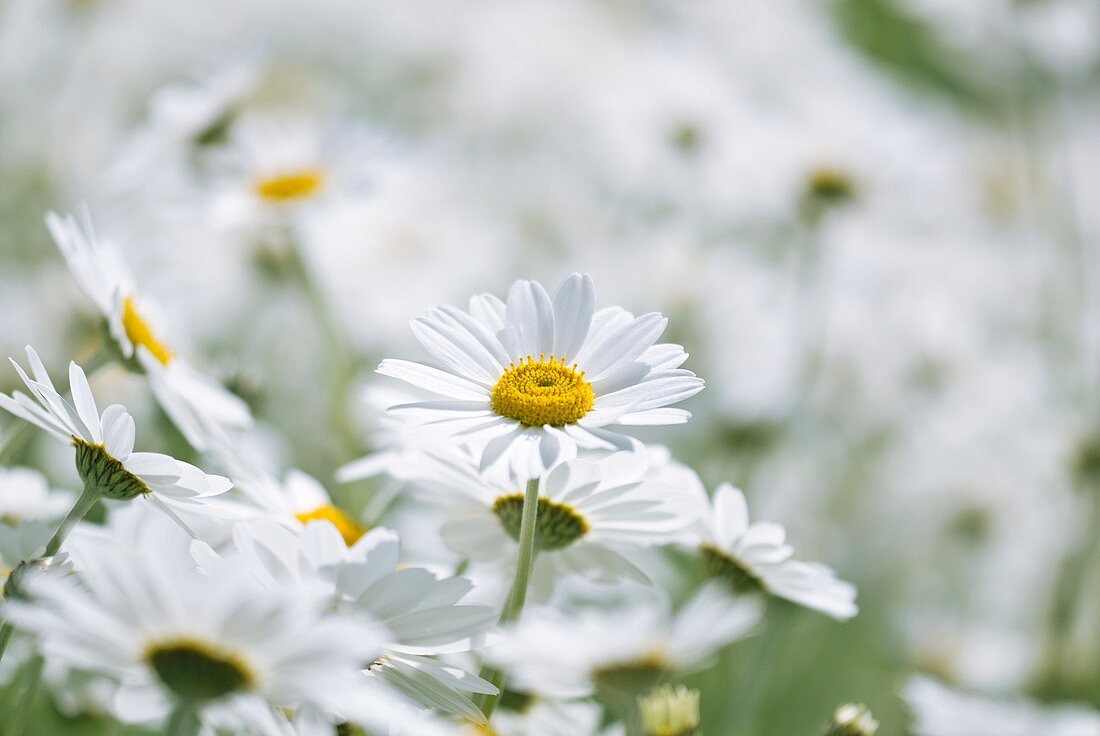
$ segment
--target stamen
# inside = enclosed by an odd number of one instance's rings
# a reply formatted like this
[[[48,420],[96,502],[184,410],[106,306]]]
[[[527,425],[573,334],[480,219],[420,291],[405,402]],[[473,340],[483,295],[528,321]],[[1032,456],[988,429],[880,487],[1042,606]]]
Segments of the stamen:
[[[255,191],[261,198],[278,203],[307,198],[317,193],[321,188],[324,182],[324,173],[318,169],[305,169],[286,172],[256,180],[254,184]]]
[[[538,362],[529,355],[518,364],[512,362],[491,391],[491,406],[497,414],[514,419],[528,426],[542,426],[547,425],[559,427],[577,422],[593,408],[594,394],[591,385],[584,379],[584,372],[577,372],[575,362],[568,368],[564,358],[540,354]]]
[[[343,511],[330,504],[321,506],[311,510],[295,514],[295,518],[304,524],[316,520],[326,520],[332,523],[341,535],[348,547],[354,545],[366,531],[361,527]]]
[[[163,343],[157,339],[151,328],[138,311],[133,298],[128,296],[123,300],[122,321],[126,336],[134,346],[143,346],[163,365],[169,365],[175,354]]]

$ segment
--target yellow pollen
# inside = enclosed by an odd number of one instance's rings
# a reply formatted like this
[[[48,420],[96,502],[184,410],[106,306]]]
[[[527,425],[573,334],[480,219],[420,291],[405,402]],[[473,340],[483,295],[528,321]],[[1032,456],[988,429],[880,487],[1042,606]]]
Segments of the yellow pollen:
[[[295,514],[295,518],[304,524],[316,520],[326,520],[332,523],[342,536],[347,546],[351,546],[362,537],[365,531],[346,514],[336,507],[330,504],[321,506],[312,510]]]
[[[139,313],[132,297],[127,296],[123,301],[122,322],[127,337],[134,346],[143,346],[163,365],[168,365],[174,357],[174,353],[163,343],[157,339],[149,325]]]
[[[294,171],[289,171],[265,177],[258,178],[254,183],[255,192],[263,199],[279,203],[307,198],[317,193],[321,188],[324,182],[324,173],[318,169],[303,169]]]
[[[594,395],[591,385],[585,380],[583,371],[578,372],[576,364],[567,365],[564,358],[540,355],[537,361],[530,356],[510,365],[494,386],[491,393],[491,407],[496,414],[514,419],[528,426],[549,425],[559,427],[577,422],[593,408]]]

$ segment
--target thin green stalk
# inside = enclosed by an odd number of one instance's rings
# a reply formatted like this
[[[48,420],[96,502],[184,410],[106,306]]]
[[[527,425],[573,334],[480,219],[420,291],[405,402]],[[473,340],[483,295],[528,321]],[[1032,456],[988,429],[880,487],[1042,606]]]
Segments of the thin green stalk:
[[[57,554],[69,533],[75,524],[84,518],[101,496],[101,491],[99,487],[90,482],[86,481],[82,492],[67,515],[46,546],[45,557],[51,557]]]
[[[29,436],[32,426],[28,423],[22,421],[19,425],[10,430],[0,442],[0,465],[4,464],[15,454],[24,441]]]
[[[83,518],[99,499],[101,495],[99,487],[89,482],[85,482],[84,489],[48,543],[44,555],[47,559],[57,554],[69,532],[75,524]],[[6,622],[0,627],[0,659],[1,661],[13,634],[13,628],[10,623]]]
[[[519,620],[525,603],[528,585],[536,554],[535,543],[538,502],[539,481],[537,477],[528,480],[526,485],[519,537],[519,549],[516,570],[511,590],[502,610],[499,621],[503,625]],[[480,676],[493,684],[503,693],[505,677],[502,671],[493,667],[483,667]],[[495,696],[480,696],[478,704],[487,718],[491,716],[500,698],[499,694]]]
[[[181,701],[176,704],[166,724],[164,736],[194,736],[200,732],[200,722],[194,704],[188,701]]]
[[[26,677],[27,685],[16,707],[12,717],[8,724],[7,736],[22,736],[23,731],[28,717],[38,693],[44,661],[41,656],[36,655],[30,661]]]

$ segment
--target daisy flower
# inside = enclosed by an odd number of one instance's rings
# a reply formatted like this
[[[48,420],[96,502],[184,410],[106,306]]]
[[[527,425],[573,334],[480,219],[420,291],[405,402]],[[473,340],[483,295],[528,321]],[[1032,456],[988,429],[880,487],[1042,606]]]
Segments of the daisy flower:
[[[750,523],[746,501],[743,493],[726,482],[715,490],[712,510],[701,520],[702,532],[697,544],[707,573],[728,582],[737,591],[762,590],[841,620],[851,618],[859,611],[855,603],[856,587],[838,578],[832,569],[820,563],[808,563],[791,559],[794,550],[785,543],[785,530],[780,524],[766,522]]]
[[[363,526],[335,504],[322,484],[311,476],[297,469],[288,470],[281,481],[269,473],[249,467],[239,459],[240,455],[224,446],[215,447],[214,454],[220,458],[231,471],[236,486],[263,515],[272,517],[300,530],[311,521],[320,520],[328,521],[337,529],[347,546],[353,546],[365,533]]]
[[[0,521],[13,526],[30,519],[50,520],[62,517],[72,505],[75,496],[66,491],[51,490],[46,478],[39,472],[29,468],[16,467],[12,468],[0,468]]]
[[[100,415],[83,369],[74,362],[69,365],[69,381],[72,403],[56,390],[37,353],[29,345],[26,349],[33,379],[16,361],[11,361],[34,398],[18,391],[9,396],[0,394],[0,407],[42,429],[59,440],[74,446],[76,468],[85,485],[85,495],[92,501],[100,497],[116,500],[146,499],[182,524],[175,511],[208,512],[207,500],[228,490],[232,485],[225,477],[207,474],[196,467],[163,454],[134,451],[136,431],[134,419],[122,405],[111,404]]]
[[[552,299],[537,281],[516,281],[506,303],[489,294],[473,297],[468,312],[443,305],[411,323],[414,335],[436,362],[422,363],[389,359],[382,362],[377,371],[438,394],[442,399],[392,407],[415,423],[475,443],[484,442],[479,464],[484,469],[505,458],[517,476],[533,477],[563,459],[575,456],[578,448],[612,450],[634,449],[637,442],[619,432],[622,427],[684,423],[690,416],[687,411],[667,407],[699,392],[704,382],[680,366],[688,356],[679,345],[656,344],[668,321],[658,313],[636,316],[616,306],[595,311],[594,286],[589,276],[574,273],[565,279]]]
[[[97,239],[88,213],[84,211],[81,224],[71,215],[63,218],[54,213],[47,214],[46,223],[55,242],[63,254],[76,281],[106,320],[109,331],[125,359],[134,359],[148,378],[150,388],[160,405],[191,444],[198,450],[206,450],[208,437],[221,435],[225,428],[247,428],[253,423],[247,404],[211,378],[196,370],[164,341],[150,316],[155,309],[139,295],[128,269],[113,244]]]
[[[325,124],[309,116],[286,113],[269,113],[255,111],[241,114],[234,122],[226,149],[218,152],[216,166],[224,170],[227,185],[214,202],[217,219],[236,225],[266,225],[302,208],[365,190],[369,168],[365,165],[376,147],[375,137],[363,128],[347,124]]]
[[[665,542],[693,520],[678,512],[674,488],[647,478],[647,461],[641,453],[619,452],[597,461],[574,459],[560,463],[540,476],[534,546],[537,552],[533,584],[547,595],[554,582],[570,572],[605,581],[627,577],[643,583],[650,579],[627,558],[632,550]],[[441,529],[445,544],[471,560],[512,566],[517,553],[524,494],[522,481],[516,482],[503,473],[480,473],[473,459],[462,452],[432,452],[421,465],[421,474],[416,480],[427,500],[444,503],[449,517]]]
[[[349,547],[336,527],[326,520],[309,522],[300,534],[270,519],[235,524],[234,541],[245,567],[267,588],[297,590],[324,610],[334,610],[363,617],[375,623],[381,640],[378,655],[366,664],[369,673],[416,700],[472,720],[485,720],[465,693],[496,694],[496,688],[481,679],[434,657],[471,651],[486,644],[497,620],[494,608],[462,602],[473,586],[468,580],[459,577],[440,579],[426,569],[398,566],[399,540],[394,531],[374,528]],[[215,566],[226,562],[213,560]]]
[[[203,725],[236,733],[287,734],[286,713],[304,709],[333,724],[350,721],[378,729],[389,728],[405,706],[367,681],[360,672],[364,662],[371,662],[379,653],[377,632],[366,622],[334,614],[321,616],[311,601],[256,585],[246,570],[220,569],[197,571],[184,538],[161,539],[157,554],[135,554],[109,543],[84,548],[85,572],[78,581],[38,577],[29,586],[31,601],[12,604],[10,614],[18,626],[36,635],[46,660],[73,670],[95,673],[119,683],[111,710],[125,723],[155,723],[185,703]]]
[[[1038,733],[1047,736],[1100,736],[1100,713],[1084,707],[1071,705],[1045,706],[1026,699],[999,699],[957,691],[929,678],[917,677],[910,680],[903,689],[902,694],[913,715],[912,732],[917,736],[1033,736]]]
[[[521,622],[502,643],[487,652],[491,658],[508,670],[515,686],[565,698],[587,696],[598,687],[644,691],[671,674],[695,670],[722,647],[746,635],[760,619],[762,609],[758,601],[733,598],[718,585],[707,585],[674,615],[667,598],[646,588],[608,606],[574,611],[545,607],[526,611]]]

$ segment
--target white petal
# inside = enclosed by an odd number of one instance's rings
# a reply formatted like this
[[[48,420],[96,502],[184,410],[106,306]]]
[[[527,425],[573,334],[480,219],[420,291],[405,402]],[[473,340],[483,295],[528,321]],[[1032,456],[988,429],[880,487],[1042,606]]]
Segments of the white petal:
[[[514,283],[509,293],[506,309],[505,326],[505,346],[511,358],[517,362],[528,355],[537,357],[541,354],[551,354],[554,346],[554,308],[549,296],[540,283],[532,281],[519,280]]]
[[[134,419],[122,405],[112,404],[104,410],[101,420],[104,444],[109,454],[119,460],[125,462],[132,453],[135,441],[136,431]]]
[[[487,397],[487,392],[482,386],[449,372],[414,362],[394,359],[386,359],[378,367],[377,372],[425,389],[431,392],[456,399],[476,401],[484,401]]]
[[[586,274],[574,273],[565,279],[556,292],[553,303],[554,315],[554,344],[551,351],[557,357],[571,359],[579,352],[588,334],[591,325],[595,302],[594,286],[591,278]]]
[[[78,415],[90,432],[93,440],[97,444],[104,441],[97,407],[85,373],[81,367],[72,361],[69,368],[69,377],[70,389]]]

